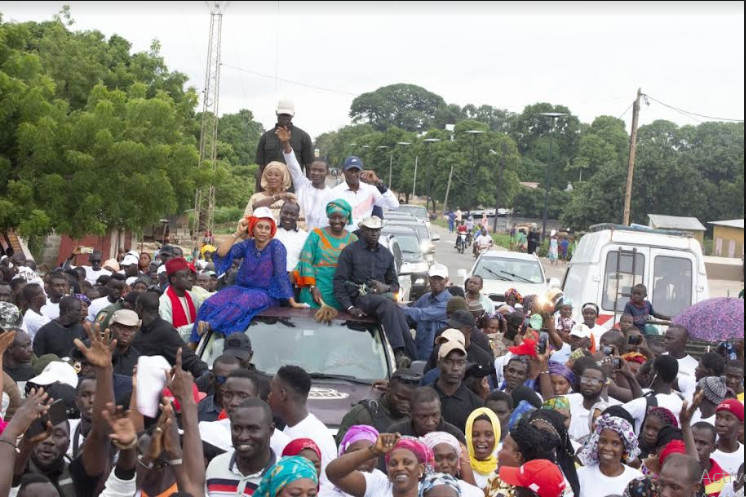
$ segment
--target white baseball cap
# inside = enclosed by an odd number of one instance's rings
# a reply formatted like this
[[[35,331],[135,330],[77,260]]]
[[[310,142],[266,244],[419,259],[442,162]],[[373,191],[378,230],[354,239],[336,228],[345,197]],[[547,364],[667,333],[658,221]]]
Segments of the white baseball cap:
[[[574,336],[580,338],[590,338],[592,334],[589,327],[583,323],[577,323],[572,329],[569,336]]]
[[[294,102],[289,99],[279,99],[276,110],[276,115],[287,114],[293,117],[295,114],[295,109]]]
[[[259,207],[259,208],[253,210],[252,216],[258,218],[267,218],[274,219],[274,217],[270,208],[266,207]]]
[[[46,386],[58,382],[69,385],[74,388],[77,388],[78,382],[78,377],[74,368],[66,362],[60,361],[52,361],[46,366],[41,374],[28,380],[31,383],[41,386]]]
[[[440,263],[432,264],[427,274],[431,277],[441,277],[447,279],[449,274],[448,267]]]

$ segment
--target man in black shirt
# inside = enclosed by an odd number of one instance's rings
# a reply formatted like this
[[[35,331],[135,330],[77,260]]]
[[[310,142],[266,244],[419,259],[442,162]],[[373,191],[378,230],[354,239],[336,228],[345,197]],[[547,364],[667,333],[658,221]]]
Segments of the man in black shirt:
[[[277,128],[284,128],[290,131],[290,144],[300,165],[304,167],[307,175],[310,171],[310,167],[314,159],[313,143],[308,133],[292,124],[292,120],[295,114],[294,102],[283,98],[278,103],[276,110],[277,122],[275,126],[262,134],[257,147],[255,161],[259,166],[256,179],[255,192],[262,191],[261,184],[261,178],[264,168],[269,162],[276,161],[284,163],[283,146],[276,134]]]
[[[399,433],[403,436],[422,437],[429,433],[439,431],[451,434],[462,443],[466,443],[463,431],[443,418],[441,410],[441,401],[438,393],[430,387],[421,387],[414,390],[410,403],[411,407],[411,418],[392,424],[386,431],[390,433]]]
[[[442,414],[444,419],[463,431],[468,417],[476,408],[483,407],[483,401],[466,387],[463,383],[467,368],[467,353],[462,343],[456,340],[449,340],[442,344],[438,351],[438,366],[440,370],[440,376],[434,385],[434,389],[440,397]]]
[[[344,248],[339,257],[338,264],[333,283],[335,296],[344,310],[357,319],[366,316],[373,316],[382,324],[389,342],[394,351],[399,367],[407,367],[411,362],[410,358],[416,357],[416,348],[403,311],[388,294],[394,294],[400,290],[393,256],[390,251],[378,243],[383,225],[382,220],[374,215],[360,222],[360,239]]]
[[[112,339],[117,339],[116,347],[112,354],[112,361],[114,373],[128,376],[132,376],[134,368],[141,354],[138,349],[132,346],[132,342],[136,335],[141,323],[138,314],[132,310],[120,309],[113,313],[110,322],[110,330]]]
[[[159,311],[159,294],[148,290],[139,295],[136,304],[135,311],[142,321],[140,329],[132,344],[138,350],[141,355],[151,356],[156,355],[162,355],[171,365],[175,364],[176,353],[178,349],[182,348],[182,369],[191,372],[195,379],[200,377],[209,371],[207,364],[200,360],[182,339],[176,330],[171,324],[160,318]]]
[[[74,345],[73,340],[77,338],[86,339],[86,333],[80,323],[81,301],[74,297],[66,296],[59,301],[60,316],[40,328],[34,338],[33,343],[33,350],[37,357],[47,354],[54,354],[61,358],[68,357]]]
[[[30,363],[33,356],[33,350],[30,336],[24,331],[18,328],[12,328],[7,331],[16,331],[13,341],[5,352],[3,359],[3,369],[14,381],[19,382],[26,381],[35,375]]]

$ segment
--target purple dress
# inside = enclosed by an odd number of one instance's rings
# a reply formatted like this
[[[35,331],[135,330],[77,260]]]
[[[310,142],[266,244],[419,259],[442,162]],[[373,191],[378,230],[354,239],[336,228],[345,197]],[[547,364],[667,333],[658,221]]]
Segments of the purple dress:
[[[190,340],[197,343],[200,338],[197,330],[199,321],[207,321],[212,329],[226,335],[246,330],[254,316],[266,309],[278,304],[277,299],[290,299],[293,295],[286,268],[286,249],[280,241],[273,239],[261,252],[257,251],[253,238],[233,245],[226,257],[215,257],[216,270],[220,275],[230,269],[235,259],[242,259],[237,275],[236,284],[221,290],[206,300],[199,309]]]

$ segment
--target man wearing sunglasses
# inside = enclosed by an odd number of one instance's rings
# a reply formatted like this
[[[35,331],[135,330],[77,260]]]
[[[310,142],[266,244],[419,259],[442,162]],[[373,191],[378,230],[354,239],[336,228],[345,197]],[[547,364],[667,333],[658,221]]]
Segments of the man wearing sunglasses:
[[[213,365],[210,375],[207,376],[210,382],[207,390],[208,396],[198,403],[198,418],[200,422],[205,421],[214,421],[218,420],[222,407],[222,388],[229,374],[235,370],[241,369],[241,364],[239,360],[235,355],[223,354],[216,359]]]
[[[111,271],[102,268],[102,253],[96,250],[89,254],[89,266],[85,265],[81,266],[86,272],[86,280],[93,285],[95,285],[98,278],[103,275],[112,275]],[[66,261],[63,266],[66,269],[70,268],[74,269],[76,266],[71,265],[77,256],[83,254],[82,247],[77,247]]]

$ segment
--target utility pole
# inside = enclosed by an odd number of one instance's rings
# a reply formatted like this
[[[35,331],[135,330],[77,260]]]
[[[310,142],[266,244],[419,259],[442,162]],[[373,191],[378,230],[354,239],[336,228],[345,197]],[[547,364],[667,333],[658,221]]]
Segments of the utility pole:
[[[415,191],[416,187],[417,172],[418,164],[418,155],[416,155],[415,162],[413,179],[413,183],[412,196],[415,197],[416,195]]]
[[[627,227],[630,223],[630,214],[631,198],[635,161],[637,132],[640,107],[640,100],[642,95],[641,88],[638,88],[637,96],[633,106],[633,111],[631,129],[629,154],[628,171],[625,193],[624,202],[623,224]]]
[[[507,143],[503,142],[502,147],[502,155],[499,161],[498,170],[498,179],[496,187],[496,193],[495,216],[493,224],[493,233],[497,233],[497,228],[498,222],[501,192],[502,185],[503,181],[503,171],[504,171],[507,153]],[[495,152],[490,149],[490,152]]]
[[[221,53],[221,40],[223,11],[229,2],[207,2],[211,14],[202,111],[201,122],[199,156],[198,167],[210,167],[214,173],[217,167],[217,139],[219,104]],[[199,245],[200,238],[205,235],[213,236],[213,229],[215,198],[215,188],[213,184],[196,189],[192,230],[196,249]]]
[[[453,166],[451,166],[449,176],[446,193],[445,194],[445,198],[443,208],[444,215],[445,215],[447,207],[448,198],[452,180],[453,168]]]

